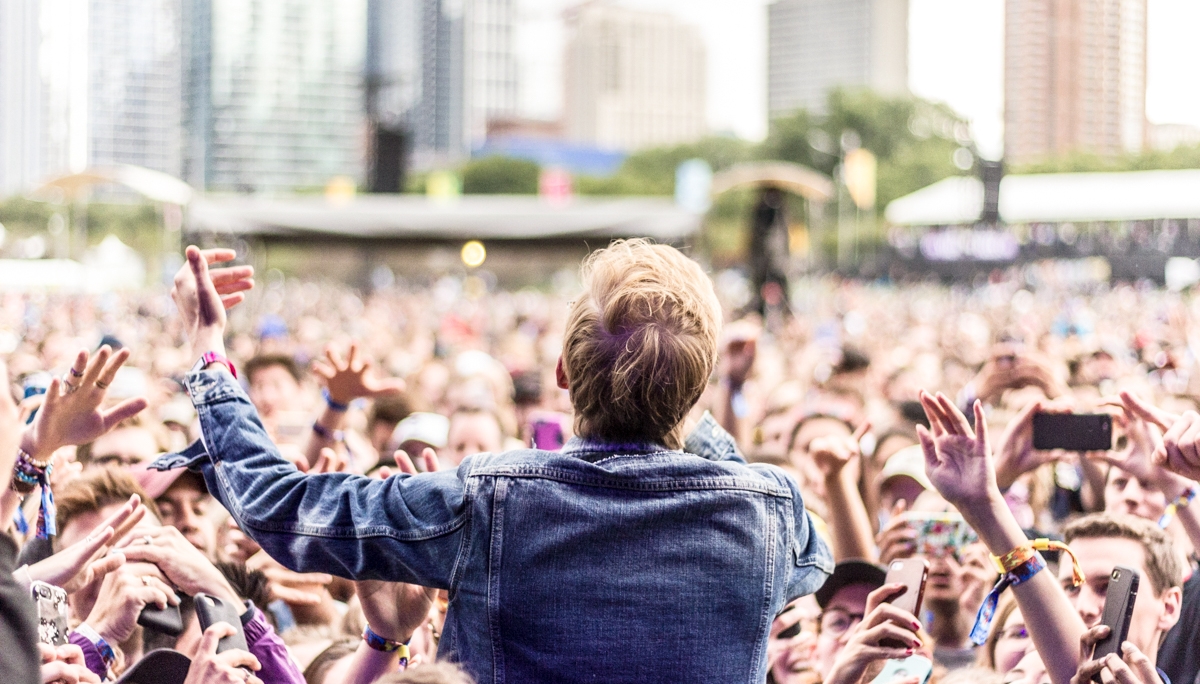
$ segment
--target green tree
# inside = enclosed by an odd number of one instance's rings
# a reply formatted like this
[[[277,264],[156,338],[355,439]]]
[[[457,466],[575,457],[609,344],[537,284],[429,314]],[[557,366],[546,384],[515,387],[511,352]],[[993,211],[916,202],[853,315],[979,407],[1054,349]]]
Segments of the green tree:
[[[1102,172],[1158,170],[1200,169],[1200,145],[1178,146],[1171,150],[1146,150],[1142,152],[1109,157],[1085,153],[1075,153],[1009,169],[1014,173],[1025,173]]]
[[[679,164],[688,159],[698,158],[707,161],[712,168],[718,171],[738,162],[752,159],[754,148],[750,143],[736,138],[712,136],[692,143],[647,149],[636,152],[627,157],[615,175],[607,177],[577,177],[575,183],[577,192],[586,195],[670,195],[674,193],[675,171]]]
[[[828,94],[824,115],[801,109],[790,115],[772,121],[768,136],[759,149],[760,158],[790,161],[810,167],[832,176],[841,158],[843,143],[857,143],[877,157],[877,206],[882,207],[892,200],[949,176],[965,173],[954,165],[953,154],[967,138],[968,130],[965,121],[946,106],[912,97],[890,97],[865,89],[835,89]]]
[[[468,162],[461,170],[463,194],[536,194],[538,190],[539,167],[537,162],[501,156],[490,156]]]

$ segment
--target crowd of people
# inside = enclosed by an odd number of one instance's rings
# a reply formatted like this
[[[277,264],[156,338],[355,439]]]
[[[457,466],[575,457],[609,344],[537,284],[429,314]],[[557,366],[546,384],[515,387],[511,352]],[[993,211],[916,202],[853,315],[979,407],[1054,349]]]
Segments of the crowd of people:
[[[578,292],[508,291],[446,278],[421,286],[392,286],[367,294],[317,280],[254,279],[226,250],[191,251],[172,291],[97,296],[0,293],[0,433],[0,608],[0,682],[426,682],[539,681],[664,681],[654,672],[675,671],[680,679],[848,684],[1001,683],[1200,684],[1200,502],[1200,414],[1200,299],[1140,284],[1069,286],[1024,276],[963,287],[806,280],[764,313],[745,311],[728,274],[698,284],[687,266],[633,249],[590,264]],[[1041,414],[1107,414],[1113,427],[1112,449],[1085,452],[1034,448],[1034,423]],[[1102,620],[1110,577],[1126,567],[1141,577],[1126,640],[1112,653],[1093,659],[1092,646],[1110,636]],[[666,475],[602,469],[615,452],[653,463],[663,449],[725,471],[673,461],[691,512],[645,497]],[[888,581],[889,567],[909,559],[929,568],[920,611],[898,607],[907,586]],[[671,344],[671,325],[692,330],[686,370],[645,359]],[[646,284],[702,294],[656,307],[621,299]],[[772,503],[743,504],[708,492],[736,488],[769,491]],[[662,319],[672,308],[715,312],[722,321]],[[200,627],[212,605],[229,607],[240,620]],[[656,528],[689,537],[655,554]],[[65,592],[64,621],[38,590]],[[753,531],[731,555],[732,529]],[[480,455],[515,452],[524,460],[495,461]],[[787,500],[789,513],[762,512]],[[591,368],[588,358],[619,359]]]

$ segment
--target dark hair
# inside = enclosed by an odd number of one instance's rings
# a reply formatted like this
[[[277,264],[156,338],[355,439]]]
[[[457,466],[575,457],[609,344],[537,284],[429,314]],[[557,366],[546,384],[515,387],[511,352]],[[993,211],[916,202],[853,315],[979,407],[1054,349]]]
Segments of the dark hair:
[[[368,425],[374,425],[381,422],[389,423],[393,426],[408,417],[414,410],[412,401],[407,394],[401,394],[379,397],[373,401],[368,417]]]
[[[299,384],[304,379],[300,367],[292,356],[284,354],[263,354],[252,358],[243,366],[243,373],[247,382],[252,382],[254,375],[259,371],[274,366],[282,366]]]
[[[270,601],[269,583],[265,573],[259,570],[248,569],[245,565],[223,561],[218,561],[213,564],[222,574],[240,598],[251,601],[257,608],[264,609]]]

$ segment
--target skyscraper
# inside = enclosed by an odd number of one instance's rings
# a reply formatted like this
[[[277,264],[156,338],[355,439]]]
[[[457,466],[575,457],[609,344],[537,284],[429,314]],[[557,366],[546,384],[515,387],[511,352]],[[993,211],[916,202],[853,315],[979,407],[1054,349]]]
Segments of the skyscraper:
[[[0,191],[23,191],[49,176],[112,164],[134,164],[174,175],[180,173],[180,81],[179,0],[5,0],[0,7]]]
[[[824,107],[828,92],[835,87],[868,87],[886,94],[906,93],[908,77],[908,0],[778,0],[768,7],[768,116],[773,119],[803,108],[819,111]]]
[[[363,170],[364,98],[362,89],[366,46],[366,0],[184,0],[184,100],[185,112],[184,179],[198,188],[211,190],[281,192],[325,186],[335,176],[361,177]]]
[[[1146,0],[1007,0],[1005,47],[1005,159],[1011,164],[1021,164],[1076,151],[1110,155],[1140,150],[1146,144],[1147,126],[1145,115],[1146,71]]]
[[[698,30],[666,14],[638,11],[599,2],[587,2],[569,11],[565,74],[565,128],[569,138],[612,149],[625,150],[684,142],[699,138],[706,132],[705,49]]]

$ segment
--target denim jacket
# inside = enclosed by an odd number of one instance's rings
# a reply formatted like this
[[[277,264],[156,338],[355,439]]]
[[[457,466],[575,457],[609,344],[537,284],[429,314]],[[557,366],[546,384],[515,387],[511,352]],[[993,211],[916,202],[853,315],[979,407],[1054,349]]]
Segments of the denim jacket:
[[[382,579],[447,589],[450,601],[438,655],[458,661],[480,682],[764,682],[771,619],[791,600],[819,588],[833,568],[830,552],[814,531],[795,482],[777,467],[745,464],[730,436],[707,414],[680,452],[651,444],[596,444],[573,438],[561,452],[526,450],[469,457],[455,470],[378,480],[344,473],[305,475],[279,456],[244,391],[224,369],[190,373],[185,384],[201,419],[202,439],[183,453],[164,456],[155,463],[161,470],[186,465],[202,472],[210,489],[249,536],[286,567],[303,572],[321,571],[352,579]]]

